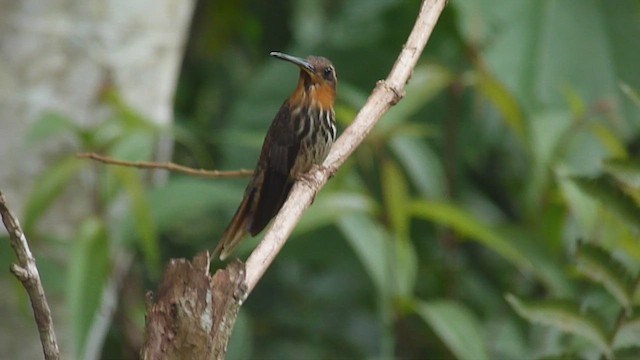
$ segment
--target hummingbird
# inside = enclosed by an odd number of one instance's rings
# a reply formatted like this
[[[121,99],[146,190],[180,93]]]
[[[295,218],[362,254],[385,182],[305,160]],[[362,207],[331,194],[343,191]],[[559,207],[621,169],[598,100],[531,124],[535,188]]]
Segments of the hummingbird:
[[[243,199],[213,252],[214,257],[219,254],[221,260],[225,260],[247,234],[254,236],[261,232],[282,207],[295,181],[301,178],[315,165],[321,166],[337,136],[334,106],[337,86],[337,73],[331,61],[323,57],[310,56],[305,59],[278,52],[270,52],[271,56],[297,65],[300,69],[298,82],[294,91],[283,103],[268,129],[253,176],[245,191]]]

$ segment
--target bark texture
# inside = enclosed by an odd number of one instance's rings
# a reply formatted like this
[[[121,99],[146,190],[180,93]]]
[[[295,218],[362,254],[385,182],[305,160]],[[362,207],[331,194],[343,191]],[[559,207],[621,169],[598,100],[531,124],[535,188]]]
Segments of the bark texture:
[[[141,359],[195,359],[224,359],[228,343],[239,309],[246,295],[245,274],[244,264],[238,261],[229,264],[226,268],[218,270],[213,277],[209,274],[210,258],[208,251],[198,255],[191,261],[180,259],[172,260],[166,270],[158,291],[155,303],[150,293],[148,298],[145,333],[145,342],[141,352]]]

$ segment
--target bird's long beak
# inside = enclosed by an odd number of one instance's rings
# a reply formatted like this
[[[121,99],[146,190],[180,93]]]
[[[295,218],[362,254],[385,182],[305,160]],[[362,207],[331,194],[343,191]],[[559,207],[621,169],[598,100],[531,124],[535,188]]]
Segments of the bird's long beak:
[[[307,60],[296,57],[286,54],[278,52],[271,52],[270,55],[276,58],[290,62],[298,66],[303,70],[304,70],[311,75],[313,75],[315,70],[313,66]]]

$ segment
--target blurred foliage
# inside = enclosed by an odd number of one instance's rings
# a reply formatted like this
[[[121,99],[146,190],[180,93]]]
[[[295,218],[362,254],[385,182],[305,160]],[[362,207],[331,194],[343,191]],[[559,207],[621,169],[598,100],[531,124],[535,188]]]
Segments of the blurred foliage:
[[[468,0],[449,3],[406,90],[406,98],[393,108],[320,194],[291,239],[244,306],[235,329],[228,358],[438,358],[487,359],[627,357],[640,349],[640,205],[640,77],[637,41],[640,36],[640,4],[633,0],[524,0],[520,1]],[[410,30],[420,5],[418,0],[297,0],[273,3],[246,1],[198,2],[176,99],[176,123],[172,129],[156,129],[113,96],[114,118],[92,129],[79,128],[60,115],[49,115],[35,126],[31,140],[72,132],[80,148],[130,160],[150,159],[155,138],[170,130],[176,140],[175,163],[219,169],[253,168],[267,127],[282,101],[295,86],[297,70],[268,57],[268,51],[279,50],[297,55],[320,54],[334,60],[340,81],[336,108],[341,128],[348,126],[378,80],[386,76]],[[121,358],[129,340],[127,326],[142,331],[144,290],[155,288],[163,264],[173,257],[188,256],[214,245],[241,199],[246,180],[202,180],[172,174],[165,186],[148,190],[140,171],[62,159],[41,176],[23,215],[26,231],[36,231],[37,222],[73,178],[81,174],[97,195],[91,201],[95,210],[78,228],[75,241],[56,245],[68,249],[68,296],[78,354],[82,350],[118,248],[132,249],[137,256],[118,311],[104,348],[104,358]],[[237,254],[244,259],[258,240],[244,242]]]

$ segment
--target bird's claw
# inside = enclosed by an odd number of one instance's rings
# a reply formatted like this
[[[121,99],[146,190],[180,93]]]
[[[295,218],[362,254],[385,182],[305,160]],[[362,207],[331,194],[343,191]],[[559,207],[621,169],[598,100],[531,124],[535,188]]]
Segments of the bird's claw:
[[[318,181],[316,178],[315,173],[318,171],[322,171],[328,173],[329,178],[333,177],[337,171],[337,167],[330,166],[318,165],[314,164],[309,171],[301,174],[295,179],[300,181],[310,188],[313,189],[317,189],[317,185]],[[312,204],[315,200],[315,193],[312,202]]]
[[[317,180],[314,174],[318,171],[326,172],[331,179],[337,171],[337,168],[333,166],[329,166],[319,165],[314,164],[308,172],[303,173],[298,176],[296,180],[303,181],[308,187],[314,188],[313,185],[317,183]]]
[[[316,168],[322,171],[327,173],[329,177],[329,179],[334,177],[337,172],[337,167],[333,166],[318,165],[314,165]]]
[[[317,182],[314,175],[313,176],[313,171],[309,171],[298,175],[299,176],[295,179],[303,183],[310,188],[314,189],[314,184],[317,183]]]

